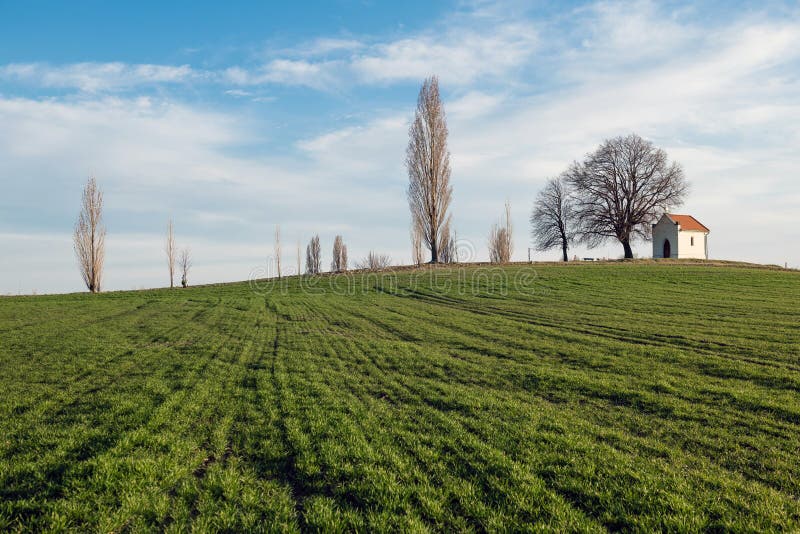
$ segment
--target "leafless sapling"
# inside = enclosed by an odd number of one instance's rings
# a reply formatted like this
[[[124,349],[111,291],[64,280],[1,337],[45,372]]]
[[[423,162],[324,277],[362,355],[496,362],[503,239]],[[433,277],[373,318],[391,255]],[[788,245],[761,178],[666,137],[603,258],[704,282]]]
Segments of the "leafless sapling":
[[[176,253],[177,255],[174,233],[174,227],[172,219],[169,219],[167,229],[167,233],[165,247],[165,251],[167,256],[168,268],[170,284],[170,288],[174,288],[174,279],[176,260]]]
[[[181,273],[181,283],[184,288],[188,287],[188,277],[189,273],[192,263],[191,253],[189,248],[183,248],[180,253],[178,261],[179,266]]]
[[[343,241],[342,235],[337,235],[334,240],[332,253],[333,257],[331,264],[331,271],[335,273],[346,272],[347,270],[347,248]]]
[[[296,273],[299,277],[302,273],[301,268],[301,245],[299,239],[298,240],[296,244]]]
[[[275,256],[277,275],[278,279],[282,278],[281,277],[281,242],[280,225],[276,225],[275,230],[274,252]]]
[[[456,241],[457,243],[455,231],[451,231],[451,219],[448,219],[442,232],[442,238],[440,248],[440,261],[443,263],[458,263]]]
[[[424,261],[423,253],[422,232],[419,222],[415,219],[412,219],[411,227],[410,231],[411,235],[412,251],[412,261],[417,266],[421,266]]]
[[[367,270],[380,270],[391,266],[391,257],[386,254],[380,254],[373,251],[370,251],[367,256],[356,264],[356,268]]]
[[[506,263],[510,262],[513,251],[513,239],[512,235],[513,231],[510,212],[510,204],[507,200],[505,204],[504,220],[499,223],[495,223],[492,227],[489,238],[490,261],[493,263]]]
[[[321,249],[319,236],[317,235],[311,238],[306,250],[306,273],[313,275],[319,274],[321,271]]]
[[[103,195],[94,177],[89,177],[82,196],[81,207],[74,231],[73,240],[74,248],[83,280],[89,291],[94,293],[100,292],[101,288],[105,250],[105,242],[106,230],[103,224]]]

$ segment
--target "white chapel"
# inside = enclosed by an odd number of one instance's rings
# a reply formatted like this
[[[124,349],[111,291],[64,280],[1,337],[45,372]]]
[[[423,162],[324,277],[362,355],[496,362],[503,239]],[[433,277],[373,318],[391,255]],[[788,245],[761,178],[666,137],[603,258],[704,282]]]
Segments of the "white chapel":
[[[685,258],[708,259],[708,237],[710,230],[691,215],[664,214],[658,222],[652,227],[653,247],[653,258]]]

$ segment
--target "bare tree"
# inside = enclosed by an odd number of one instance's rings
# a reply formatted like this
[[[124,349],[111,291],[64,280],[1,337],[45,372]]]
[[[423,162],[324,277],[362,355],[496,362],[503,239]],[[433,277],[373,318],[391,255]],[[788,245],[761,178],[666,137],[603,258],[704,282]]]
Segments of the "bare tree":
[[[342,272],[346,272],[348,267],[347,248],[343,241],[342,235],[337,235],[334,240],[333,249],[333,259],[331,265],[331,271],[337,273]]]
[[[506,263],[510,262],[513,251],[513,240],[512,235],[513,231],[510,213],[510,202],[506,201],[505,206],[504,221],[493,225],[490,234],[489,239],[490,261],[493,263]]]
[[[575,236],[572,200],[563,176],[548,180],[544,188],[538,193],[530,219],[534,239],[537,250],[544,251],[560,246],[562,250],[563,261],[568,261],[568,248]]]
[[[183,248],[180,253],[179,259],[178,261],[181,272],[181,283],[184,288],[188,287],[188,276],[190,269],[192,265],[191,253],[189,248]]]
[[[631,244],[637,237],[648,239],[652,224],[669,208],[681,205],[688,191],[688,187],[681,165],[668,161],[666,152],[635,134],[626,136],[606,140],[594,153],[588,154],[583,162],[573,164],[566,174],[566,181],[574,192],[574,211],[579,239],[590,247],[595,247],[609,239],[617,239],[623,246],[625,258],[633,258]]]
[[[448,219],[442,231],[442,238],[440,247],[440,261],[443,263],[458,263],[456,245],[456,241],[457,241],[455,232],[450,230],[451,223],[451,219]]]
[[[296,246],[296,255],[297,271],[296,273],[299,277],[302,273],[301,268],[301,245],[299,239],[298,240]]]
[[[94,177],[89,177],[83,192],[80,212],[75,226],[73,239],[74,247],[82,277],[89,291],[95,293],[101,291],[102,274],[104,259],[104,245],[106,230],[102,223],[103,197],[102,191],[98,187]]]
[[[380,254],[370,251],[367,256],[356,264],[356,268],[370,270],[380,270],[391,266],[391,256],[384,254]]]
[[[412,253],[412,260],[415,265],[420,266],[424,262],[423,255],[422,230],[418,221],[416,220],[412,220],[411,229]]]
[[[281,277],[281,246],[280,229],[280,225],[276,225],[275,232],[274,252],[275,254],[277,274],[278,279],[282,278]]]
[[[306,273],[313,275],[321,273],[321,249],[319,236],[315,235],[310,241],[306,250]]]
[[[448,131],[444,109],[440,98],[438,80],[435,75],[425,80],[419,93],[415,117],[409,131],[409,141],[406,153],[406,165],[409,177],[409,187],[407,193],[413,223],[419,225],[423,241],[431,253],[431,264],[440,261],[439,250],[443,237],[443,230],[449,218],[448,209],[451,201],[452,191],[450,184],[449,152],[447,146]]]
[[[167,256],[170,284],[170,288],[174,288],[174,279],[176,256],[176,247],[174,235],[174,227],[172,219],[169,219],[168,223],[165,250]]]

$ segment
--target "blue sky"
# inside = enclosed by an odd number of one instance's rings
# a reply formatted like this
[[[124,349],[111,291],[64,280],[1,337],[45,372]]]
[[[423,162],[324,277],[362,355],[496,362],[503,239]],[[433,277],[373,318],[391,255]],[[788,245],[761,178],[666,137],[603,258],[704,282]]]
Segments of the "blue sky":
[[[135,2],[0,2],[0,293],[70,291],[82,289],[70,245],[81,187],[91,172],[105,190],[107,234],[106,288],[114,290],[164,285],[163,232],[168,218],[174,218],[179,244],[191,247],[195,258],[194,282],[242,280],[269,261],[275,224],[282,227],[284,264],[294,265],[294,245],[319,232],[327,256],[335,234],[342,233],[355,259],[372,249],[390,254],[398,264],[410,261],[404,156],[408,127],[421,81],[431,73],[439,76],[449,120],[453,175],[455,228],[473,259],[486,260],[486,235],[509,198],[514,216],[515,259],[527,257],[530,206],[542,183],[609,137],[635,132],[653,141],[684,167],[693,191],[680,211],[693,214],[711,228],[710,251],[713,257],[800,266],[800,9],[796,3],[664,2],[381,2],[251,3]],[[576,248],[577,255],[619,257],[620,245],[611,243],[594,251]],[[641,242],[635,251],[649,256],[650,243]],[[555,252],[534,254],[538,259],[558,259]]]

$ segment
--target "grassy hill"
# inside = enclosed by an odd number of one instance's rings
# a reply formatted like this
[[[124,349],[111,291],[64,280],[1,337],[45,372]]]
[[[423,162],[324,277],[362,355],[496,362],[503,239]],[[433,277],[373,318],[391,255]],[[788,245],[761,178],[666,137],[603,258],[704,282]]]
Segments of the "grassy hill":
[[[283,280],[279,286],[254,288],[245,283],[176,290],[4,298],[0,304],[0,531],[72,528],[112,531],[252,530],[522,530],[795,530],[800,522],[800,273],[729,266],[627,264],[547,265],[406,271],[399,274]]]

